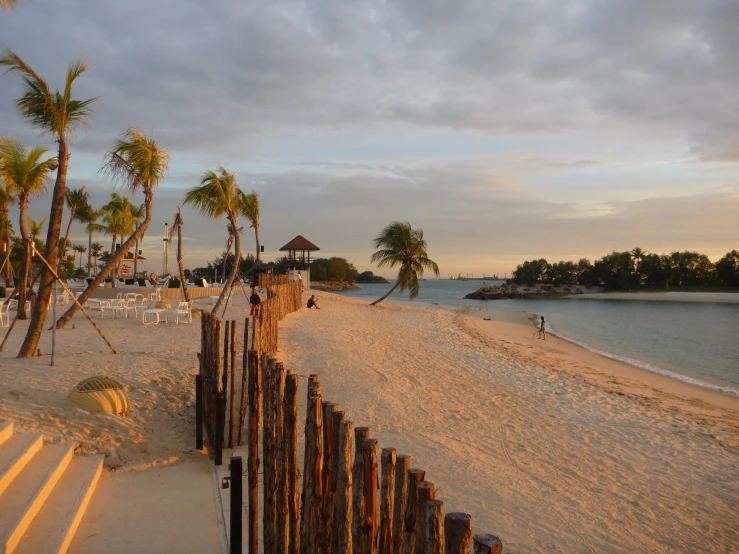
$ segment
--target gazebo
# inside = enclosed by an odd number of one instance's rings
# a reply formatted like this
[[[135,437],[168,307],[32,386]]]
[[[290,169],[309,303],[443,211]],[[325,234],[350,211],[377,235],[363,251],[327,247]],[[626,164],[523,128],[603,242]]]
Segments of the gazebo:
[[[320,248],[305,238],[301,235],[297,235],[297,236],[281,248],[279,249],[281,252],[288,251],[288,259],[291,267],[295,267],[297,269],[308,269],[311,263],[310,258],[310,252],[320,250]]]

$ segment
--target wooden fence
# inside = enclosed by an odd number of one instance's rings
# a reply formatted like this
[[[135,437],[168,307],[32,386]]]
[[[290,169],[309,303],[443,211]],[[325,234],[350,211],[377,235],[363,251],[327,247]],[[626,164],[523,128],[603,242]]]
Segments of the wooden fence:
[[[214,381],[222,384],[224,418],[220,420],[222,439],[226,412],[230,413],[228,445],[242,444],[246,416],[246,439],[247,551],[252,554],[418,554],[502,553],[502,542],[494,535],[472,535],[471,515],[458,512],[444,513],[444,505],[424,470],[412,467],[410,456],[399,454],[392,448],[381,448],[367,427],[355,427],[337,405],[322,399],[318,375],[309,375],[307,384],[302,477],[298,461],[298,436],[301,417],[298,411],[298,375],[273,358],[277,348],[277,321],[302,306],[300,282],[270,282],[269,288],[275,295],[260,305],[252,321],[252,342],[245,329],[241,380],[235,372],[235,322],[227,322],[223,351],[223,374],[219,373],[221,321],[208,314],[202,321],[204,342],[201,357],[215,368]],[[258,543],[259,521],[259,472],[262,476],[262,549]],[[240,380],[241,389],[238,431],[234,434],[236,391]],[[241,552],[241,532],[232,530],[231,537],[240,542],[230,545],[231,552]],[[225,399],[229,381],[231,386],[229,411]],[[240,518],[233,518],[232,525],[240,525]],[[261,463],[259,446],[260,431],[262,440]]]

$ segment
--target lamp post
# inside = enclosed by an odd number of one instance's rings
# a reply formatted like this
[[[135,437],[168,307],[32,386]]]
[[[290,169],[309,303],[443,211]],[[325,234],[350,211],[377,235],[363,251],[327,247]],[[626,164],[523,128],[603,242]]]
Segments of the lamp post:
[[[163,250],[163,276],[168,274],[168,223],[165,223],[164,226]]]

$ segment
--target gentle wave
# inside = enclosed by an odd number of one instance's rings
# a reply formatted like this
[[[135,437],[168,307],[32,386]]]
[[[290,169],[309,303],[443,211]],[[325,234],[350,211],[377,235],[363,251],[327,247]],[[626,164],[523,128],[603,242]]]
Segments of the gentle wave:
[[[603,357],[629,365],[647,371],[702,388],[718,392],[735,397],[739,397],[739,390],[706,382],[696,378],[679,373],[639,360],[625,356],[615,354],[595,348],[582,341],[570,337],[556,330],[549,319],[547,325],[548,327],[547,332],[561,339],[574,344]]]

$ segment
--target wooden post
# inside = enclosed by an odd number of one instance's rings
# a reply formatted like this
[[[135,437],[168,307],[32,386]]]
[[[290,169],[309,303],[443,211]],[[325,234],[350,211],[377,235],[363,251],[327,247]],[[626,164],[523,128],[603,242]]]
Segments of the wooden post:
[[[417,468],[410,468],[408,475],[408,482],[406,503],[406,507],[404,517],[404,524],[402,554],[414,554],[416,542],[416,510],[417,488],[418,483],[422,482],[425,476],[425,471]]]
[[[343,420],[339,422],[338,447],[336,451],[337,467],[335,509],[336,518],[337,554],[353,554],[352,529],[352,442],[353,426],[352,422]]]
[[[404,516],[408,493],[408,485],[409,471],[411,467],[411,456],[401,454],[396,456],[395,487],[393,513],[393,527],[392,531],[393,545],[392,554],[401,554],[403,540]]]
[[[415,550],[416,554],[425,554],[427,543],[427,537],[428,527],[427,520],[426,503],[435,498],[435,488],[432,482],[423,481],[417,484],[416,515],[416,543]]]
[[[333,493],[335,485],[332,473],[334,464],[334,439],[333,414],[338,410],[338,406],[332,402],[322,401],[323,417],[323,459],[322,480],[323,488],[322,507],[321,530],[321,545],[323,554],[331,554],[331,541],[333,517]]]
[[[299,554],[300,550],[299,531],[299,520],[300,498],[298,491],[298,482],[300,475],[298,457],[298,390],[299,376],[289,371],[287,377],[285,395],[285,441],[287,445],[287,471],[288,493],[289,523],[289,554]]]
[[[360,529],[360,554],[378,554],[377,546],[378,522],[378,443],[376,439],[366,439],[363,444],[363,500],[362,525]]]
[[[502,554],[502,543],[499,537],[491,534],[477,534],[473,536],[474,554]]]
[[[363,495],[364,487],[363,483],[364,475],[363,462],[364,464],[363,451],[363,444],[365,440],[369,438],[369,428],[365,427],[358,427],[354,429],[355,438],[354,461],[352,472],[353,491],[352,502],[353,506],[352,539],[355,546],[354,550],[359,552],[360,538],[360,528],[362,524],[364,496]]]
[[[213,336],[214,334],[213,349],[213,363],[211,366],[212,376],[215,382],[216,387],[222,387],[221,376],[221,355],[220,346],[222,322],[214,315]],[[223,388],[220,388],[218,392],[223,392]]]
[[[276,427],[276,413],[275,409],[276,391],[275,366],[274,359],[265,354],[263,358],[263,388],[264,392],[263,429],[263,455],[264,459],[263,478],[263,535],[264,553],[271,553],[276,551],[277,515],[276,492],[277,488]]]
[[[446,554],[469,554],[471,541],[471,515],[464,513],[454,512],[446,515],[444,522],[445,550]]]
[[[380,503],[380,525],[379,550],[380,554],[392,554],[393,538],[393,526],[395,487],[396,453],[395,449],[391,448],[383,448],[381,454],[381,480]]]
[[[427,540],[427,545],[425,551],[426,554],[444,554],[444,530],[443,501],[436,499],[426,502],[426,512],[427,530],[426,534]]]
[[[342,554],[338,547],[338,535],[337,522],[339,518],[336,511],[336,500],[338,493],[339,455],[341,424],[345,416],[345,412],[341,411],[333,411],[331,420],[333,444],[332,447],[333,459],[331,473],[332,477],[331,494],[330,492],[331,499],[330,503],[331,507],[330,517],[332,522],[331,525],[331,551],[335,554]],[[350,524],[349,529],[352,529]]]
[[[248,527],[249,531],[248,536],[249,554],[258,554],[258,470],[259,466],[258,453],[258,441],[261,407],[261,374],[257,352],[251,349],[248,353],[248,395],[249,399],[248,452],[247,468],[248,474]]]
[[[223,346],[223,364],[222,381],[221,390],[224,394],[224,396],[228,394],[229,359],[229,337],[230,321],[226,320],[225,323],[225,328]],[[225,418],[225,411],[224,416]]]
[[[249,350],[248,345],[248,318],[244,323],[244,338],[243,345],[242,368],[242,378],[240,400],[239,425],[238,428],[238,446],[242,446],[244,437],[244,427],[247,408],[247,394],[248,384],[247,380],[248,372],[248,354]]]
[[[320,552],[320,529],[322,486],[322,409],[320,396],[312,396],[307,406],[306,435],[306,448],[308,456],[305,461],[303,506],[301,517],[301,552],[311,554]]]
[[[281,554],[287,554],[289,542],[288,472],[287,459],[287,444],[285,440],[285,399],[286,371],[282,362],[277,362],[275,366],[275,402],[273,408],[275,412],[276,460],[276,516],[276,553]]]
[[[231,387],[230,402],[229,425],[228,444],[230,449],[234,447],[235,414],[236,400],[236,343],[235,339],[236,321],[232,319],[230,327],[230,349],[231,371]]]

